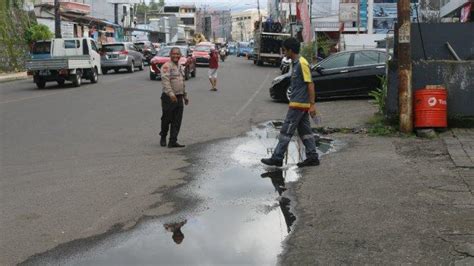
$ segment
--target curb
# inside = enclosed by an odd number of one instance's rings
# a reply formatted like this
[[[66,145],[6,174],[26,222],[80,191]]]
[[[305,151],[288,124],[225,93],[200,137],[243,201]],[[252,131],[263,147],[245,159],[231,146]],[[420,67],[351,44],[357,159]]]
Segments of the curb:
[[[26,76],[26,72],[24,75],[20,75],[4,76],[5,77],[0,76],[0,83],[3,83],[12,81],[23,80],[30,79],[31,77],[27,75]]]

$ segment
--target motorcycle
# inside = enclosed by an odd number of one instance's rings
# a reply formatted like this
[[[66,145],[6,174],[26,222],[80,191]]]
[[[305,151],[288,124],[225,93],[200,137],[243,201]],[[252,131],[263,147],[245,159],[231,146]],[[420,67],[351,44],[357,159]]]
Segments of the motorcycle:
[[[221,61],[224,62],[226,58],[227,54],[227,52],[223,49],[221,49],[219,53],[220,55]]]
[[[282,58],[280,66],[281,73],[282,75],[288,72],[289,72],[292,60],[289,58],[287,58],[286,56]]]

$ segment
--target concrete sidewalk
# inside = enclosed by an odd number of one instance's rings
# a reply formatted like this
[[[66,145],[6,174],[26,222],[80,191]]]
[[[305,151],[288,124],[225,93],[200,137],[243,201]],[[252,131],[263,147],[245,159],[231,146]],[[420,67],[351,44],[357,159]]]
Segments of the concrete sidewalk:
[[[22,80],[26,79],[31,78],[31,77],[27,75],[27,72],[17,72],[13,73],[4,73],[0,74],[0,83],[5,82],[17,80]]]
[[[459,167],[474,168],[474,129],[461,129],[455,128],[442,135],[443,140],[447,147],[450,156],[456,166]]]
[[[343,149],[322,158],[320,166],[303,169],[303,178],[288,188],[296,201],[294,209],[297,220],[290,235],[285,243],[285,251],[281,254],[279,264],[284,265],[363,265],[367,264],[394,265],[410,264],[433,265],[474,265],[474,168],[468,168],[467,163],[472,161],[472,130],[454,129],[435,139],[422,139],[414,137],[376,137],[363,134],[330,134],[326,136],[344,143]],[[339,110],[332,112],[337,116],[350,117],[352,122],[368,120],[367,114],[370,107],[364,112],[354,112],[334,108],[335,103],[323,103],[322,109]],[[463,167],[457,167],[456,161],[461,162]],[[331,121],[331,116],[324,121]],[[359,110],[365,109],[360,105]]]

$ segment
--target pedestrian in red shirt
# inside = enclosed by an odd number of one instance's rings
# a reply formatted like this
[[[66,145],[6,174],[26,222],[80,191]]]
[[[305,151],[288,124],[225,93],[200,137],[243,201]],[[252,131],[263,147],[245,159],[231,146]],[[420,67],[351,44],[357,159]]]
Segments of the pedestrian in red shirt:
[[[209,70],[208,72],[209,78],[211,85],[211,91],[217,91],[216,85],[217,83],[217,76],[218,62],[219,56],[217,50],[213,48],[211,48],[209,63]]]

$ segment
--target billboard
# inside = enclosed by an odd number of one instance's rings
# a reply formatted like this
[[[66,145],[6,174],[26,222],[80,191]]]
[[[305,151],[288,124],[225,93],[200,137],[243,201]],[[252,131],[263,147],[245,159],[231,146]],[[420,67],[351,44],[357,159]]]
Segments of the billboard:
[[[340,22],[351,22],[358,21],[359,11],[359,1],[357,0],[342,0],[340,1],[339,12],[339,18]]]
[[[375,0],[373,6],[373,10],[374,18],[373,23],[374,33],[385,34],[390,32],[394,30],[394,26],[397,21],[397,5],[396,1],[391,2],[383,1],[384,2]],[[418,4],[412,1],[411,8],[411,14],[410,14],[412,22],[416,22],[416,17],[417,13],[415,9],[420,7]]]

